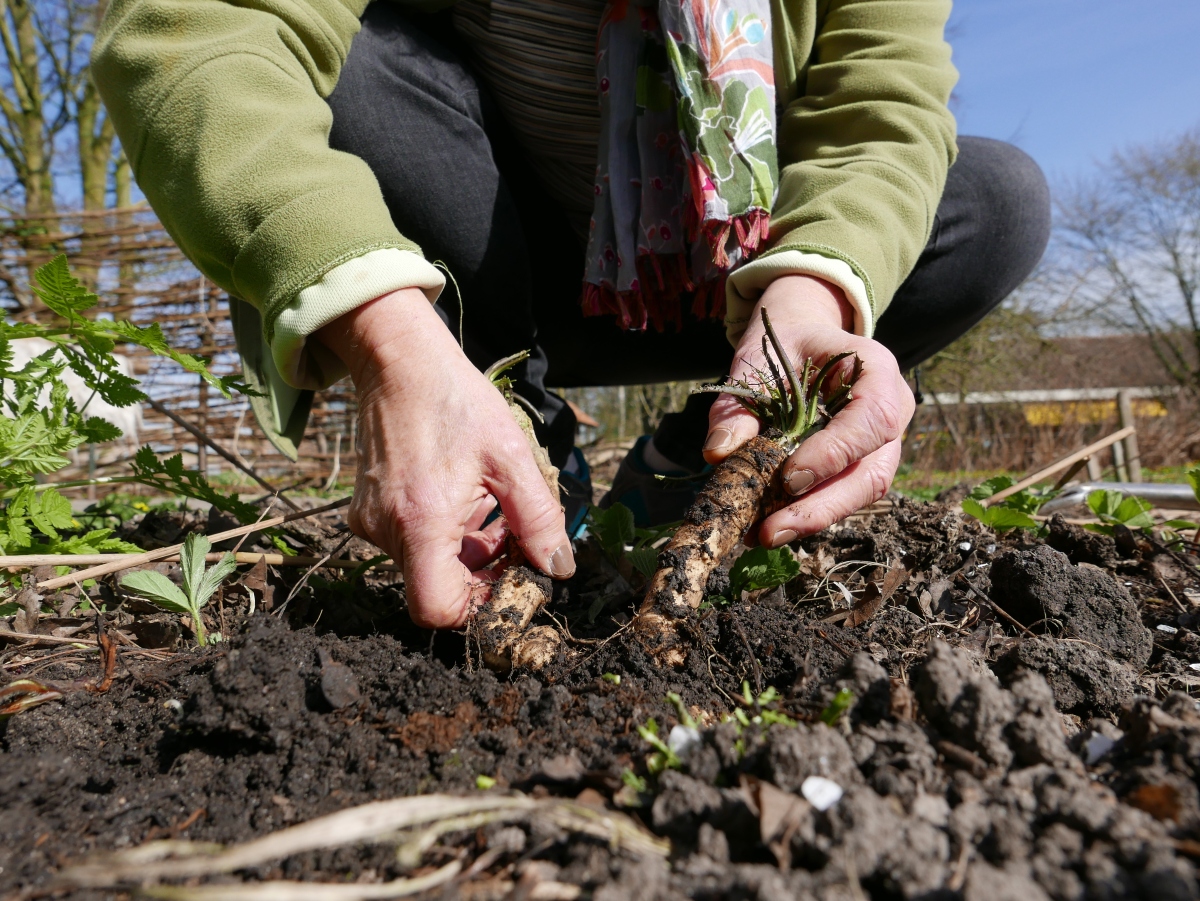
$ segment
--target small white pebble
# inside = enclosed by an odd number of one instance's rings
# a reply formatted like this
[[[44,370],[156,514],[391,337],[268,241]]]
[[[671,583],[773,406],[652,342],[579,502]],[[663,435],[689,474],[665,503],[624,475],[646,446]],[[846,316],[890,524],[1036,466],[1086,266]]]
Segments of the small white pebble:
[[[1086,758],[1087,765],[1093,765],[1109,753],[1116,743],[1113,739],[1094,731],[1085,744]]]
[[[1157,630],[1169,634],[1176,634],[1179,630],[1175,627],[1164,624],[1160,624],[1157,626]]]
[[[825,812],[839,802],[844,792],[841,786],[829,779],[817,776],[811,776],[806,778],[801,787],[801,793],[810,804],[819,811]]]
[[[163,707],[177,712],[182,711],[183,705],[181,701],[177,699],[169,699],[163,703]]]
[[[1191,670],[1195,671],[1200,671],[1200,663],[1193,663],[1188,665]]]
[[[686,760],[700,747],[702,740],[699,732],[696,728],[682,725],[675,725],[668,736],[668,747],[682,760]]]
[[[968,541],[963,541],[958,544],[958,549],[963,552],[967,552],[971,551],[972,547],[972,543]]]
[[[987,552],[989,555],[995,552],[997,546],[993,542],[987,546]]]
[[[1123,583],[1125,587],[1132,587],[1133,583],[1129,581],[1127,581]]]

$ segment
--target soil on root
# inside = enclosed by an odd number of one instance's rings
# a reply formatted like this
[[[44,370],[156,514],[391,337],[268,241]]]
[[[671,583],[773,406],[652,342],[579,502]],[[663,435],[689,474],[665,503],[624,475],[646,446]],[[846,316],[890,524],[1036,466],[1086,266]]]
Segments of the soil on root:
[[[429,865],[490,855],[475,877],[438,889],[438,897],[526,897],[536,882],[574,886],[593,898],[1023,898],[1192,898],[1200,895],[1194,862],[1200,852],[1200,711],[1186,694],[1200,679],[1188,665],[1200,661],[1200,621],[1186,599],[1200,589],[1193,561],[1145,542],[1124,554],[1109,537],[1076,535],[1062,522],[1051,535],[1057,550],[1020,536],[1001,539],[942,504],[902,504],[893,515],[835,529],[802,544],[802,576],[784,587],[685,619],[690,651],[681,669],[657,668],[628,629],[638,594],[584,548],[579,574],[534,621],[562,629],[566,652],[541,673],[492,674],[464,636],[419,631],[398,610],[401,591],[385,586],[300,592],[284,617],[230,609],[226,643],[151,663],[126,655],[107,694],[74,693],[0,724],[0,887],[21,898],[52,890],[61,868],[96,851],[133,847],[157,838],[234,843],[371,800],[438,791],[473,794],[481,774],[498,787],[621,807],[673,844],[669,859],[636,859],[588,835],[497,825],[450,832],[425,857]],[[405,875],[392,844],[308,852],[237,873],[237,878],[384,881]],[[677,733],[678,767],[650,772],[650,746],[637,730],[654,717],[664,738],[678,719],[667,692],[676,692],[700,729]],[[845,608],[898,565],[908,574],[879,612],[848,629]],[[93,657],[79,668],[46,666],[37,678],[81,678],[97,667]],[[855,699],[837,720],[830,711],[843,688]],[[75,889],[60,896],[111,899],[117,892]],[[1088,591],[1106,599],[1105,611],[1073,600]],[[1024,615],[1014,596],[1052,614]]]

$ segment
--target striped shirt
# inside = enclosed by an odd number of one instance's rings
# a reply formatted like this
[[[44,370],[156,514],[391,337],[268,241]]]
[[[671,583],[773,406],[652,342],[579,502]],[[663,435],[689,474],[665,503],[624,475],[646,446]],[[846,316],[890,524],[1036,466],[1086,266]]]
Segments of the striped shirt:
[[[523,148],[529,153],[550,196],[562,205],[580,239],[587,240],[593,204],[597,146],[600,126],[595,57],[596,36],[606,0],[462,0],[454,8],[455,28],[473,50],[475,63]]]

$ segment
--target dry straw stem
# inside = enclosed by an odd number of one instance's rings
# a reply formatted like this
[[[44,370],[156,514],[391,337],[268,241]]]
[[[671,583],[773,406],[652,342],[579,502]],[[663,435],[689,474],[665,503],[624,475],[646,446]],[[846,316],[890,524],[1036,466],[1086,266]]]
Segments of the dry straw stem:
[[[622,813],[595,810],[563,799],[536,800],[523,795],[456,797],[442,793],[370,803],[345,810],[232,847],[170,840],[149,843],[141,847],[101,856],[63,871],[59,880],[66,886],[85,888],[109,888],[124,885],[149,885],[167,879],[184,879],[230,873],[302,853],[364,843],[395,841],[404,830],[436,828],[438,824],[470,817],[474,823],[539,819],[543,824],[571,832],[594,836],[637,857],[669,855],[670,843],[649,834]],[[367,894],[385,886],[355,886],[363,894],[231,894],[237,888],[224,885],[205,889],[206,894],[189,894],[190,888],[155,889],[156,896],[167,898],[283,898],[346,899],[399,897],[403,894]],[[284,890],[292,883],[264,883],[260,887]],[[403,887],[403,882],[393,884],[392,892]],[[343,885],[323,887],[331,889],[350,888]]]
[[[183,544],[179,544],[140,554],[122,555],[124,559],[89,568],[76,573],[39,582],[36,587],[40,590],[51,590],[79,583],[88,578],[96,578],[144,564],[159,561],[180,554]],[[352,501],[348,497],[311,510],[296,512],[242,526],[207,537],[214,543],[248,534],[345,507]]]
[[[462,868],[461,862],[455,860],[430,873],[417,877],[403,878],[380,884],[329,884],[289,881],[272,881],[254,884],[232,885],[226,884],[192,887],[158,886],[143,889],[141,895],[166,901],[369,901],[413,896],[445,884],[458,876]]]
[[[94,566],[111,563],[116,563],[141,554],[119,554],[63,555],[48,554],[44,555],[13,555],[0,558],[0,567],[11,569],[25,569],[44,565],[65,566]],[[324,560],[313,556],[287,556],[280,554],[249,552],[238,552],[233,555],[238,565],[263,563],[268,566],[289,566],[294,567],[311,566],[334,569],[353,569],[363,565],[364,561],[345,558]],[[374,571],[401,572],[403,567],[393,563],[381,563],[371,567]],[[215,563],[224,558],[225,553],[215,552],[205,555],[206,563]],[[178,562],[178,554],[162,559],[162,562]]]

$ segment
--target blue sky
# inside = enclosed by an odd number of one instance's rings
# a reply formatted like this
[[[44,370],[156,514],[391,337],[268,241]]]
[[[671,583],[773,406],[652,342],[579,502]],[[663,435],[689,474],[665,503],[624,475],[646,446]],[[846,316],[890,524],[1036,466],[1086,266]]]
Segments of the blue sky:
[[[1115,149],[1176,135],[1200,123],[1200,0],[957,0],[948,35],[961,76],[954,101],[960,132],[1011,141],[1034,156],[1053,183],[1087,174]]]

